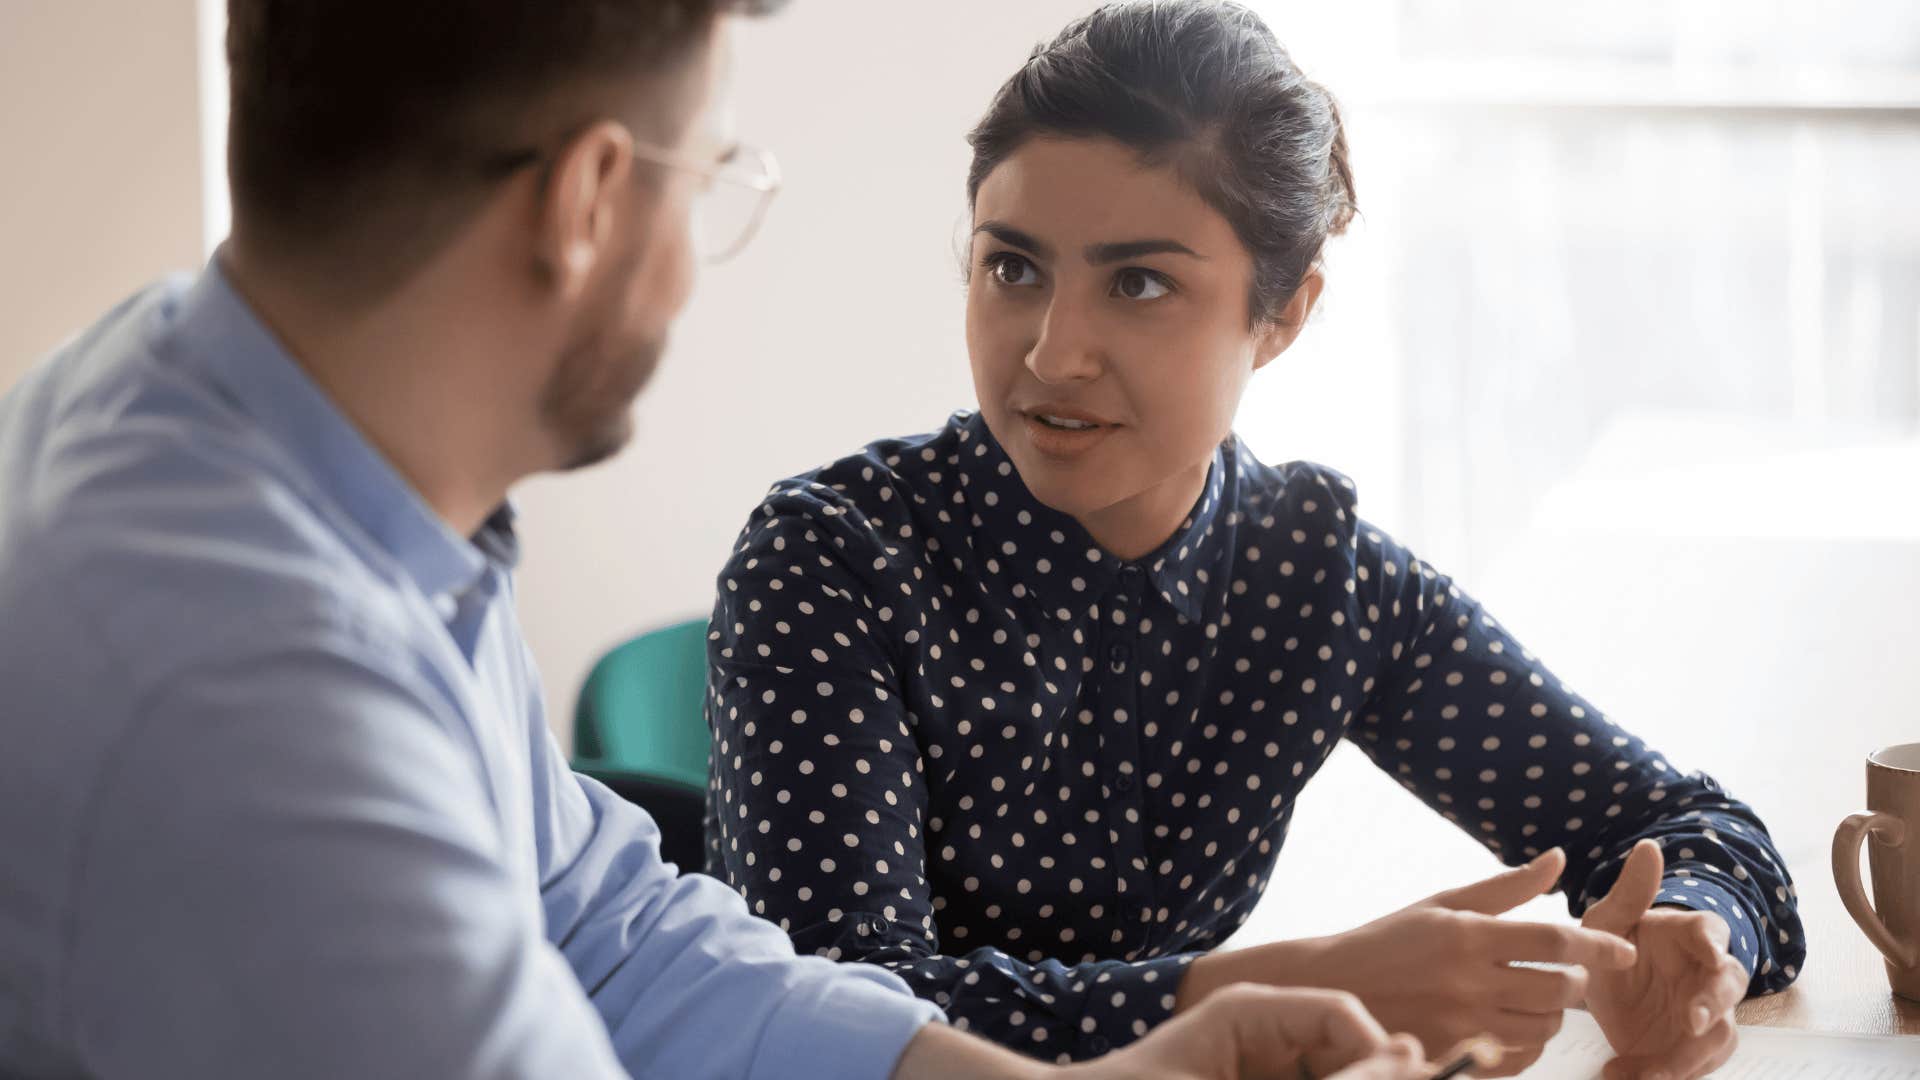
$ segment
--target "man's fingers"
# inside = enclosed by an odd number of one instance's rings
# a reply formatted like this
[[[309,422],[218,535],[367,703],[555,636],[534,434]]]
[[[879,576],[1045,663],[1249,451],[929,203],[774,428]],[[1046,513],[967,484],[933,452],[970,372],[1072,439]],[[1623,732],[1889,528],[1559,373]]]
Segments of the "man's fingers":
[[[1527,1070],[1544,1054],[1544,1046],[1522,1049],[1501,1047],[1498,1060],[1489,1065],[1472,1067],[1467,1075],[1477,1078],[1491,1078],[1515,1076]],[[1451,1064],[1450,1060],[1442,1063]]]
[[[1522,962],[1540,962],[1579,965],[1598,970],[1621,970],[1632,966],[1638,957],[1636,947],[1621,936],[1591,927],[1519,922],[1498,922],[1487,929],[1494,937],[1493,958],[1503,963]]]
[[[1489,915],[1498,915],[1549,891],[1558,880],[1565,867],[1565,854],[1560,848],[1554,848],[1525,865],[1493,876],[1472,884],[1440,893],[1431,898],[1429,903],[1440,907]]]
[[[1628,934],[1651,905],[1658,892],[1664,866],[1664,860],[1659,844],[1652,840],[1643,840],[1635,845],[1614,885],[1607,895],[1589,909],[1582,921],[1583,925],[1623,936]]]
[[[1329,1080],[1422,1080],[1431,1074],[1431,1068],[1425,1061],[1421,1046],[1417,1039],[1405,1034],[1394,1036],[1385,1047],[1370,1057],[1334,1074]]]
[[[1492,985],[1492,1002],[1501,1009],[1523,1013],[1559,1013],[1566,1009],[1578,1006],[1585,1000],[1588,978],[1586,969],[1578,965],[1555,969],[1505,967],[1496,972]]]
[[[1343,1066],[1369,1057],[1388,1043],[1387,1033],[1352,994],[1331,990],[1280,988],[1238,983],[1210,994],[1190,1015],[1214,1018],[1230,1030],[1240,1060],[1256,1075],[1284,1063],[1306,1058],[1314,1067],[1315,1075],[1326,1075]]]

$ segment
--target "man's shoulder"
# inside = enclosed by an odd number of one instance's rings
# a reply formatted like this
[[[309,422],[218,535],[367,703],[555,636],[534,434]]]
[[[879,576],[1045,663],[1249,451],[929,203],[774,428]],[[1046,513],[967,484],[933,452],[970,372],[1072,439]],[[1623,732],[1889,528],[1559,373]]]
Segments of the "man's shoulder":
[[[400,592],[383,579],[379,564],[297,465],[214,393],[138,355],[135,343],[119,358],[74,352],[72,372],[49,371],[25,390],[39,400],[0,404],[0,417],[22,420],[0,443],[0,604],[15,625],[72,624],[133,674],[157,677],[166,670],[324,625],[341,632],[366,633],[397,616]]]

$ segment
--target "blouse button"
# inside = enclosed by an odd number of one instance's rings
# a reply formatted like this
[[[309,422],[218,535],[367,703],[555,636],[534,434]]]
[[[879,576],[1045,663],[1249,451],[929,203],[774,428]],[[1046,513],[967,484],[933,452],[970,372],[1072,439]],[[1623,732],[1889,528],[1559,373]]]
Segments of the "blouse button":
[[[1106,1054],[1110,1048],[1110,1043],[1104,1036],[1094,1035],[1087,1040],[1086,1046],[1091,1055],[1096,1056]]]
[[[1114,644],[1109,648],[1108,653],[1111,671],[1116,674],[1123,673],[1130,658],[1130,648],[1123,644]]]
[[[891,927],[888,920],[879,916],[872,916],[864,922],[863,927],[871,936],[878,936],[884,934]]]
[[[1114,787],[1119,793],[1125,794],[1131,791],[1133,787],[1133,778],[1131,773],[1122,772],[1115,778]]]

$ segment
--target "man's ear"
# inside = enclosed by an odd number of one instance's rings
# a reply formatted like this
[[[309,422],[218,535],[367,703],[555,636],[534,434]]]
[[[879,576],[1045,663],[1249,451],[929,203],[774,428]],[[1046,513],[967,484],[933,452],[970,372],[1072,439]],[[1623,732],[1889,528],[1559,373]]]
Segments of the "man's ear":
[[[1324,276],[1317,266],[1306,274],[1284,308],[1260,328],[1255,341],[1254,370],[1259,370],[1276,358],[1294,342],[1303,328],[1324,286]]]
[[[556,154],[538,209],[536,253],[541,264],[549,270],[556,291],[566,299],[577,297],[608,251],[614,235],[616,210],[634,166],[632,135],[623,124],[604,119],[579,132]]]

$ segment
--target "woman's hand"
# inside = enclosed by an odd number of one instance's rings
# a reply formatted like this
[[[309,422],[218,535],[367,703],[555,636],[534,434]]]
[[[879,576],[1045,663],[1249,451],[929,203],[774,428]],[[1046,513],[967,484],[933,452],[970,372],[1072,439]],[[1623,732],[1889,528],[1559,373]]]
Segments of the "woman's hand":
[[[1417,1040],[1405,1035],[1391,1037],[1352,995],[1335,991],[1240,985],[1218,991],[1200,1006],[1169,1021],[1138,1042],[1099,1059],[1064,1070],[1062,1080],[1246,1080],[1253,1078],[1296,1080],[1302,1076],[1332,1080],[1421,1080],[1432,1073]]]
[[[1629,969],[1593,974],[1588,991],[1589,1008],[1618,1056],[1606,1069],[1607,1080],[1690,1080],[1712,1071],[1727,1060],[1737,1044],[1732,1010],[1744,998],[1749,979],[1746,969],[1726,951],[1730,933],[1727,922],[1712,913],[1650,908],[1661,884],[1664,860],[1657,842],[1643,841],[1634,848],[1611,892],[1586,913],[1582,925],[1619,935],[1637,945],[1638,961]]]
[[[1590,928],[1503,920],[1497,916],[1551,889],[1564,868],[1565,855],[1556,848],[1523,867],[1441,894],[1348,932],[1329,938],[1282,943],[1204,957],[1192,964],[1176,998],[1176,1010],[1197,1003],[1216,986],[1236,981],[1335,988],[1353,993],[1387,1029],[1411,1033],[1427,1046],[1447,1047],[1483,1033],[1496,1039],[1506,1052],[1495,1075],[1516,1074],[1534,1061],[1561,1025],[1563,1011],[1587,998],[1589,974],[1627,970],[1635,965],[1636,951],[1624,937]],[[1569,965],[1552,971],[1511,965],[1528,961]]]

